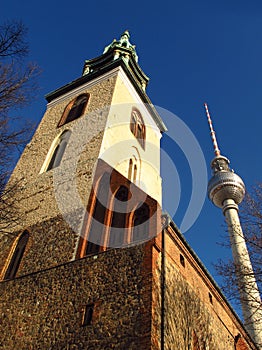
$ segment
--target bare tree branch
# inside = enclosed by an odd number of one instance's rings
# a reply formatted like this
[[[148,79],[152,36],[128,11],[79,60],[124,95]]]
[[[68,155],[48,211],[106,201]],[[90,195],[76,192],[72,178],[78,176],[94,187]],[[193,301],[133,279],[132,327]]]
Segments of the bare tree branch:
[[[16,195],[19,190],[19,183],[6,185],[15,161],[18,157],[20,149],[23,149],[28,141],[33,128],[31,124],[23,120],[18,116],[16,116],[18,110],[30,103],[34,99],[37,89],[36,78],[40,71],[36,64],[29,63],[25,65],[24,60],[28,52],[28,45],[25,40],[27,30],[21,22],[12,21],[0,26],[0,234],[8,234],[13,226],[16,225],[18,219],[21,215],[16,206]]]
[[[244,236],[252,265],[252,269],[241,266],[237,266],[231,258],[227,261],[220,260],[215,266],[216,270],[223,280],[222,285],[222,289],[228,298],[230,300],[238,307],[244,304],[252,303],[257,310],[262,307],[259,301],[254,299],[254,284],[252,281],[256,280],[258,290],[261,296],[262,286],[262,184],[260,183],[255,186],[252,189],[246,196],[242,204],[241,204],[239,212]],[[238,277],[240,275],[245,278],[246,283],[245,287],[238,284]],[[246,296],[244,301],[244,294],[240,292],[245,288]],[[246,256],[247,255],[242,255],[243,262]],[[222,244],[229,247],[229,244]],[[247,284],[249,280],[251,284]]]
[[[28,44],[24,41],[27,33],[27,29],[22,22],[12,21],[6,23],[0,27],[0,58],[18,58],[26,56],[28,53]]]

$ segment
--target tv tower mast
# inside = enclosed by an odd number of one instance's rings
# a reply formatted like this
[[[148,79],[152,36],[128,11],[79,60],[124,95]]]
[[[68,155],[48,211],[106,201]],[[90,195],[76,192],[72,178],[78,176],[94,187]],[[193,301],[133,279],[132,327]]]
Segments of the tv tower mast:
[[[208,184],[208,194],[209,198],[217,207],[221,208],[225,217],[228,228],[232,253],[237,275],[237,280],[240,297],[242,311],[245,325],[247,330],[257,345],[262,344],[262,312],[260,295],[256,281],[240,222],[238,212],[238,205],[243,200],[245,193],[245,186],[241,178],[230,169],[229,164],[229,159],[221,155],[216,138],[207,104],[204,104],[207,116],[214,149],[215,156],[211,163],[211,167],[213,174]]]

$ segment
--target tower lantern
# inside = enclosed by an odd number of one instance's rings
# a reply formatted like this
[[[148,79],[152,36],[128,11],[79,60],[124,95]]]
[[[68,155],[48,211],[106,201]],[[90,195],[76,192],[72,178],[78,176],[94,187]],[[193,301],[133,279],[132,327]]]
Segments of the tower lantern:
[[[208,184],[208,194],[209,198],[217,207],[221,208],[225,217],[228,229],[233,258],[237,275],[237,280],[243,316],[246,328],[257,344],[261,344],[262,340],[262,320],[261,299],[247,248],[238,213],[238,206],[243,200],[245,193],[245,186],[241,178],[230,169],[228,159],[220,154],[220,152],[213,127],[207,104],[204,104],[208,120],[214,149],[215,156],[211,163],[211,167],[213,174]]]

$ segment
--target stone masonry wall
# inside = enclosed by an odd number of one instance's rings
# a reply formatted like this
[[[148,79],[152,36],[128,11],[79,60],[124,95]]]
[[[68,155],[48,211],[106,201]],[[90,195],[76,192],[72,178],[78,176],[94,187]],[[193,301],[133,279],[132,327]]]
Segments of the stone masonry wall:
[[[7,350],[39,350],[48,349],[52,350],[75,349],[82,349],[97,350],[101,349],[138,350],[150,350],[151,310],[151,249],[143,245],[128,248],[112,250],[82,259],[43,271],[0,283],[1,315],[1,333],[0,348]],[[83,308],[90,303],[95,304],[91,325],[82,326]]]
[[[64,99],[48,108],[42,120],[31,141],[25,149],[11,177],[11,182],[19,182],[20,193],[17,194],[22,213],[25,213],[21,226],[29,225],[59,215],[59,211],[54,194],[54,173],[56,169],[41,173],[40,171],[53,141],[59,134],[65,130],[80,130],[87,125],[84,116],[61,127],[56,128],[65,107],[78,94],[76,91],[75,95]],[[77,180],[79,193],[85,197],[86,203],[88,199],[89,190],[86,186],[89,182],[89,187],[91,187],[90,179],[99,154],[103,133],[108,111],[103,109],[110,105],[114,89],[116,77],[114,77],[95,85],[80,92],[90,92],[90,97],[85,114],[88,115],[88,123],[92,128],[92,137],[85,146],[82,153],[79,157],[75,174],[76,176],[81,177]],[[70,165],[71,158],[69,154],[69,159],[64,159],[65,167]],[[78,135],[73,134],[70,138],[77,139]],[[80,183],[83,178],[83,184]]]
[[[103,136],[104,127],[107,119],[108,111],[106,107],[110,105],[115,86],[116,76],[111,77],[89,87],[82,88],[81,93],[86,92],[90,93],[90,97],[85,114],[88,114],[88,125],[91,125],[91,137],[82,149],[80,144],[81,154],[68,154],[63,161],[63,165],[55,169],[40,173],[41,168],[53,141],[62,131],[68,129],[75,130],[71,136],[73,145],[77,145],[78,139],[77,131],[87,126],[84,116],[61,127],[57,127],[65,106],[80,92],[76,91],[49,106],[32,139],[25,149],[11,177],[9,184],[17,183],[17,191],[13,194],[16,199],[18,219],[10,228],[8,234],[0,236],[0,247],[1,251],[0,262],[0,274],[7,261],[8,255],[17,236],[26,229],[30,232],[30,253],[25,255],[30,259],[22,271],[31,272],[37,267],[45,268],[69,261],[72,257],[75,249],[76,237],[73,233],[72,227],[77,232],[82,225],[80,211],[85,209],[91,191],[92,179]],[[70,227],[62,218],[69,214],[73,219],[74,225]],[[70,192],[74,188],[79,196],[75,201]],[[77,157],[76,168],[72,168],[71,161],[73,156]],[[61,207],[66,203],[65,209]]]

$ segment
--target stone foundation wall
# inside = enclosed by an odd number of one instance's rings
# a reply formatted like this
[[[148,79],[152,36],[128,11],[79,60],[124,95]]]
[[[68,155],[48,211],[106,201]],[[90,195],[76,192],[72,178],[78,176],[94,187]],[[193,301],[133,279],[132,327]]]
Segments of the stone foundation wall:
[[[146,249],[145,245],[141,245],[129,248],[112,250],[94,256],[90,256],[61,266],[0,283],[1,307],[1,334],[0,347],[6,350],[18,349],[23,350],[37,350],[50,349],[54,350],[71,349],[96,349],[146,350],[150,349],[151,313],[151,249]],[[84,306],[91,303],[95,303],[91,325],[81,326]]]
[[[228,314],[226,319],[218,308],[207,304],[201,297],[206,287],[203,278],[202,293],[200,288],[192,287],[188,280],[173,262],[173,257],[169,255],[167,246],[164,257],[161,245],[157,244],[158,236],[156,240],[126,248],[109,250],[61,265],[0,283],[1,317],[0,329],[2,336],[0,344],[5,350],[80,349],[158,350],[163,349],[169,350],[186,349],[233,350],[237,349],[254,350],[254,346],[245,340],[245,332],[240,326],[235,325],[234,334],[231,329],[235,316]],[[84,306],[94,304],[93,318],[90,325],[82,326]],[[30,269],[24,264],[21,269],[24,273]],[[190,278],[196,279],[197,269]],[[236,337],[238,342],[236,347]]]

